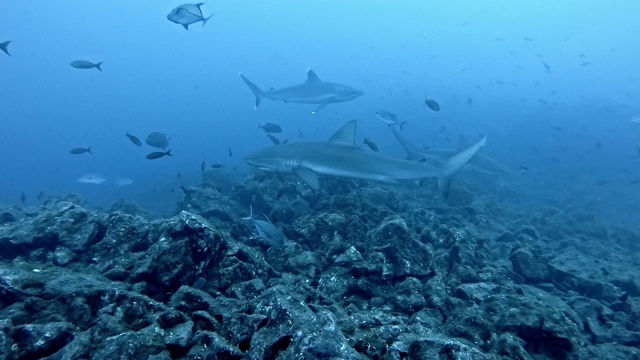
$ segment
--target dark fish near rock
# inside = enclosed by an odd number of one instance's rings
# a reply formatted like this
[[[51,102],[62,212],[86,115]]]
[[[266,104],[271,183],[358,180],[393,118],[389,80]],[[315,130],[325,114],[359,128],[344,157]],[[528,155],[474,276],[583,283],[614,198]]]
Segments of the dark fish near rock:
[[[379,147],[372,141],[370,139],[365,137],[364,140],[363,144],[365,144],[372,150],[376,152],[380,151],[379,150]]]
[[[137,146],[142,146],[142,144],[138,137],[135,136],[130,134],[127,131],[126,136],[131,142]]]
[[[155,147],[161,149],[166,150],[169,144],[169,140],[166,134],[164,133],[157,132],[153,132],[148,135],[148,136],[145,141],[149,146]]]
[[[434,111],[440,111],[440,106],[436,101],[432,99],[429,99],[426,97],[425,96],[424,105]]]
[[[211,168],[216,169],[226,168],[225,167],[225,165],[223,164],[213,164],[212,163]]]
[[[71,61],[70,66],[71,66],[78,69],[88,69],[97,68],[100,72],[101,70],[102,72],[101,67],[102,62],[94,63],[84,60],[76,60],[72,62]]]
[[[7,42],[0,43],[0,50],[1,50],[7,54],[7,55],[11,56],[11,55],[8,51],[8,45],[12,42],[10,41],[5,41]]]
[[[263,125],[259,124],[259,127],[263,129],[266,133],[282,133],[282,128],[277,124],[268,122]]]
[[[167,156],[172,156],[171,151],[172,150],[169,150],[165,152],[153,152],[147,155],[146,158],[150,160],[157,159]]]
[[[197,4],[184,4],[179,6],[175,8],[167,15],[167,19],[172,22],[178,24],[182,25],[188,31],[188,26],[194,23],[202,21],[203,28],[206,23],[213,15],[206,18],[203,15],[200,7],[205,3],[199,3]]]
[[[284,236],[276,226],[271,222],[267,216],[263,214],[266,221],[262,220],[258,220],[254,218],[252,210],[252,206],[250,206],[250,215],[247,217],[241,219],[246,220],[251,220],[253,223],[256,229],[258,237],[271,246],[275,246],[280,248],[284,248]]]
[[[79,148],[74,148],[70,150],[70,154],[75,154],[92,153],[91,151],[91,147],[85,148],[77,147]]]
[[[22,192],[21,196],[20,200],[21,198],[21,201],[23,204],[26,203],[27,198],[25,192]]]
[[[232,151],[229,147],[228,149],[228,153],[229,157],[232,157],[233,155]]]
[[[200,167],[202,173],[203,172],[204,172],[206,164],[206,160],[203,160]]]

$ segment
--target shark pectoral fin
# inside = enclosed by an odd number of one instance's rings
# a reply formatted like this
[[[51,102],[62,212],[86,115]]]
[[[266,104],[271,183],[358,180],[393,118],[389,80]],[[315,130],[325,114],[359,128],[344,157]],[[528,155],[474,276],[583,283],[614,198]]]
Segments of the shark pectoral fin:
[[[327,101],[320,103],[318,107],[313,111],[312,110],[312,114],[314,114],[318,112],[330,103]]]
[[[296,168],[295,171],[310,187],[316,190],[320,189],[318,174],[311,170],[306,168]]]

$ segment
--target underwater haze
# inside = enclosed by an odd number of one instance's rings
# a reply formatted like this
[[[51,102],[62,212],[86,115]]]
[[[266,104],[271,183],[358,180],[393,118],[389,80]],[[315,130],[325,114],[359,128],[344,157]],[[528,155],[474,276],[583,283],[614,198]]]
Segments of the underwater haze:
[[[640,201],[640,124],[630,121],[640,114],[639,1],[225,1],[207,2],[200,8],[209,21],[190,24],[188,30],[166,18],[179,1],[74,1],[38,2],[3,0],[0,15],[0,43],[10,41],[7,54],[0,52],[2,79],[0,86],[0,203],[39,204],[38,195],[78,194],[94,206],[107,207],[122,198],[156,212],[171,213],[182,194],[179,186],[200,184],[201,163],[225,165],[220,170],[240,177],[250,170],[243,157],[273,144],[257,124],[276,123],[282,127],[281,141],[325,141],[347,120],[358,119],[357,144],[367,137],[377,144],[383,154],[402,158],[406,155],[386,124],[375,118],[376,111],[386,110],[405,122],[402,135],[419,147],[457,149],[460,135],[473,143],[488,134],[487,145],[478,152],[506,170],[492,173],[460,172],[452,186],[468,186],[513,204],[588,209],[613,222],[636,228]],[[323,81],[346,84],[365,93],[350,101],[332,103],[313,114],[318,105],[265,100],[255,109],[255,96],[239,76],[240,72],[265,91],[303,83],[310,68]],[[167,133],[171,155],[149,160],[146,155],[159,150],[144,143],[150,132]],[[77,59],[101,64],[100,68],[78,69],[69,65]],[[107,180],[99,184],[78,182],[83,176],[93,174]],[[425,98],[438,102],[440,112],[425,106]],[[143,146],[135,146],[124,134],[137,135]],[[70,154],[71,149],[91,147],[91,153]]]

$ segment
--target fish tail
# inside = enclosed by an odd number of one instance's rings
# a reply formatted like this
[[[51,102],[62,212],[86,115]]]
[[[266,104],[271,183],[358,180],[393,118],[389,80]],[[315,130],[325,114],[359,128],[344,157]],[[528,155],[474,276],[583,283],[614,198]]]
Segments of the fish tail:
[[[92,154],[91,150],[91,146],[87,148],[87,152],[91,154]]]
[[[213,14],[208,17],[206,18],[203,17],[202,23],[202,27],[204,27],[204,26],[208,20],[212,18],[213,16]]]
[[[247,85],[256,97],[255,108],[256,109],[258,108],[261,102],[263,95],[263,91],[256,85],[249,80],[241,73],[240,74],[240,75],[242,79]]]
[[[95,67],[100,71],[102,71],[101,66],[103,62],[98,62],[100,63],[95,64]]]
[[[478,142],[454,155],[446,161],[442,168],[442,172],[438,177],[438,186],[444,199],[448,198],[451,180],[464,165],[479,151],[481,147],[485,146],[487,137],[486,135]]]
[[[171,149],[169,150],[164,154],[167,156],[172,156],[171,152],[172,150]]]

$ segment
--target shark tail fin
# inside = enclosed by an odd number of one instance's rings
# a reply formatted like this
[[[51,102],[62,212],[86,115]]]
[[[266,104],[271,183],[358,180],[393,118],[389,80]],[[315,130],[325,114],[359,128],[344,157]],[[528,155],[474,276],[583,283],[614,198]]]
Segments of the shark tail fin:
[[[99,62],[95,64],[95,67],[100,71],[102,71],[101,66],[103,62]]]
[[[242,79],[247,85],[256,97],[255,108],[257,109],[259,106],[263,96],[263,91],[256,85],[249,80],[241,73],[240,74],[240,75]]]
[[[438,186],[444,199],[448,198],[451,180],[464,165],[479,151],[481,147],[485,146],[487,137],[487,135],[475,144],[461,151],[450,158],[446,162],[443,166],[441,174],[438,177]]]
[[[244,217],[241,219],[246,220],[253,220],[254,218],[252,209],[252,205],[250,205],[250,215],[248,217]]]
[[[7,41],[5,42],[0,44],[0,50],[4,51],[7,55],[11,56],[11,55],[8,50],[8,46],[11,42],[12,41]]]

